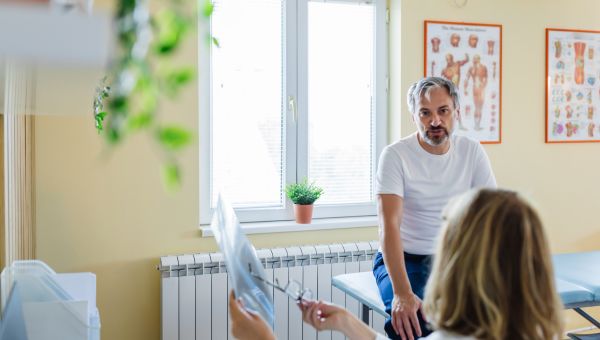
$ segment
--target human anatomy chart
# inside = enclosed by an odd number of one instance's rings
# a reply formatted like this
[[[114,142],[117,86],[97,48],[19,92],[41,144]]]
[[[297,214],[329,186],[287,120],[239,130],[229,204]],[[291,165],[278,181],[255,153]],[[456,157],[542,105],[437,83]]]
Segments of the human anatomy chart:
[[[546,101],[546,142],[600,142],[600,88],[600,31],[582,31],[547,29],[546,34],[546,61]]]
[[[459,88],[460,100],[460,114],[455,129],[456,134],[465,135],[484,143],[501,143],[501,111],[502,29],[500,25],[477,24],[430,21],[425,21],[425,76],[440,76],[450,80]]]

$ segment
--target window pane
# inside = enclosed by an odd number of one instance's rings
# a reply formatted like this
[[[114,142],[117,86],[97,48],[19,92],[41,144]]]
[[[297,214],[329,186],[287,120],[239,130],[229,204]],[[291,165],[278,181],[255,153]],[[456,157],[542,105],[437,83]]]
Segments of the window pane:
[[[284,50],[282,35],[283,19],[283,8],[281,0],[219,0],[214,2],[214,10],[211,21],[212,34],[219,40],[220,48],[213,47],[211,52],[212,68],[211,80],[212,100],[212,202],[214,206],[218,192],[222,192],[234,207],[262,207],[282,205],[282,180],[284,176],[284,140],[282,63]]]
[[[373,5],[315,2],[309,2],[308,60],[309,158],[309,177],[324,188],[324,195],[317,203],[321,204],[370,202],[372,198],[373,126],[373,64],[374,10]]]

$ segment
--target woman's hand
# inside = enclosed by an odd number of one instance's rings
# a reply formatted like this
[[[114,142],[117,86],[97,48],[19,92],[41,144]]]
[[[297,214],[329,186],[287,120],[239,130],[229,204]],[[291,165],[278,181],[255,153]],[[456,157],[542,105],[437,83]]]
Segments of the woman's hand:
[[[348,313],[344,308],[331,304],[326,303],[322,301],[312,301],[302,300],[298,305],[302,311],[303,321],[309,324],[319,331],[328,329],[329,330],[336,330],[340,331],[343,329],[347,319],[349,318]]]
[[[256,313],[245,309],[241,301],[235,299],[234,293],[232,289],[229,298],[229,311],[231,323],[231,330],[234,337],[241,340],[275,340],[275,336],[266,322]]]
[[[321,301],[311,301],[303,300],[297,304],[302,311],[304,321],[312,326],[319,331],[326,330],[334,330],[339,331],[351,339],[375,339],[376,333],[342,307]]]

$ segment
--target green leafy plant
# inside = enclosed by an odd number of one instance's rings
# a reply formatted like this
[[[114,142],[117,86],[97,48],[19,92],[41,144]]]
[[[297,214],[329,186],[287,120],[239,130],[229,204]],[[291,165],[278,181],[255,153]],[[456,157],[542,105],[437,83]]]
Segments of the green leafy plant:
[[[304,205],[309,205],[314,203],[323,193],[323,189],[315,185],[314,182],[309,183],[307,178],[304,178],[300,183],[296,183],[288,184],[285,189],[286,194],[289,199],[295,204]]]
[[[115,18],[118,46],[118,53],[107,75],[97,88],[93,104],[95,125],[98,132],[104,136],[109,145],[121,144],[128,136],[141,131],[148,131],[154,141],[158,144],[163,165],[162,171],[165,185],[170,189],[179,187],[181,182],[181,173],[177,156],[181,150],[190,145],[194,138],[194,133],[188,129],[158,117],[161,101],[165,99],[174,100],[183,88],[195,79],[195,67],[188,65],[180,65],[172,59],[187,34],[195,26],[198,19],[207,20],[212,15],[213,7],[211,0],[202,0],[200,8],[195,9],[195,2],[172,0],[162,2],[160,10],[150,12],[148,0],[118,0]],[[206,40],[218,46],[218,40],[208,35]],[[190,10],[189,6],[194,6],[194,10]]]

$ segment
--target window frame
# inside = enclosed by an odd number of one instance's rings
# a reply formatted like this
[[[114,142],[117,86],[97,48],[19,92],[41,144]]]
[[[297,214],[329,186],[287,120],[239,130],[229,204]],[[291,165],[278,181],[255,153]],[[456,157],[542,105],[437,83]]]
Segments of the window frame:
[[[284,36],[283,50],[285,79],[283,101],[285,108],[284,155],[285,183],[293,183],[308,176],[308,4],[309,0],[282,0]],[[372,189],[374,193],[376,170],[379,156],[387,142],[387,112],[389,87],[388,64],[388,10],[386,0],[335,0],[335,2],[372,4],[375,8],[374,15],[374,53],[373,64],[374,86],[373,93],[374,123],[372,127],[372,147],[373,161],[371,165],[372,177]],[[210,32],[210,21],[199,21],[199,70],[208,70],[200,73],[199,82],[199,131],[200,135],[199,146],[199,194],[199,220],[201,225],[209,224],[213,213],[210,204],[212,193],[212,132],[211,47],[204,43],[202,38]],[[340,204],[316,205],[313,214],[314,219],[376,216],[376,204],[374,195],[372,202],[357,204]],[[284,204],[283,208],[239,208],[235,209],[240,222],[256,222],[289,221],[294,219],[293,206],[282,192]],[[294,115],[288,104],[290,96],[295,98],[298,122],[294,122]]]

